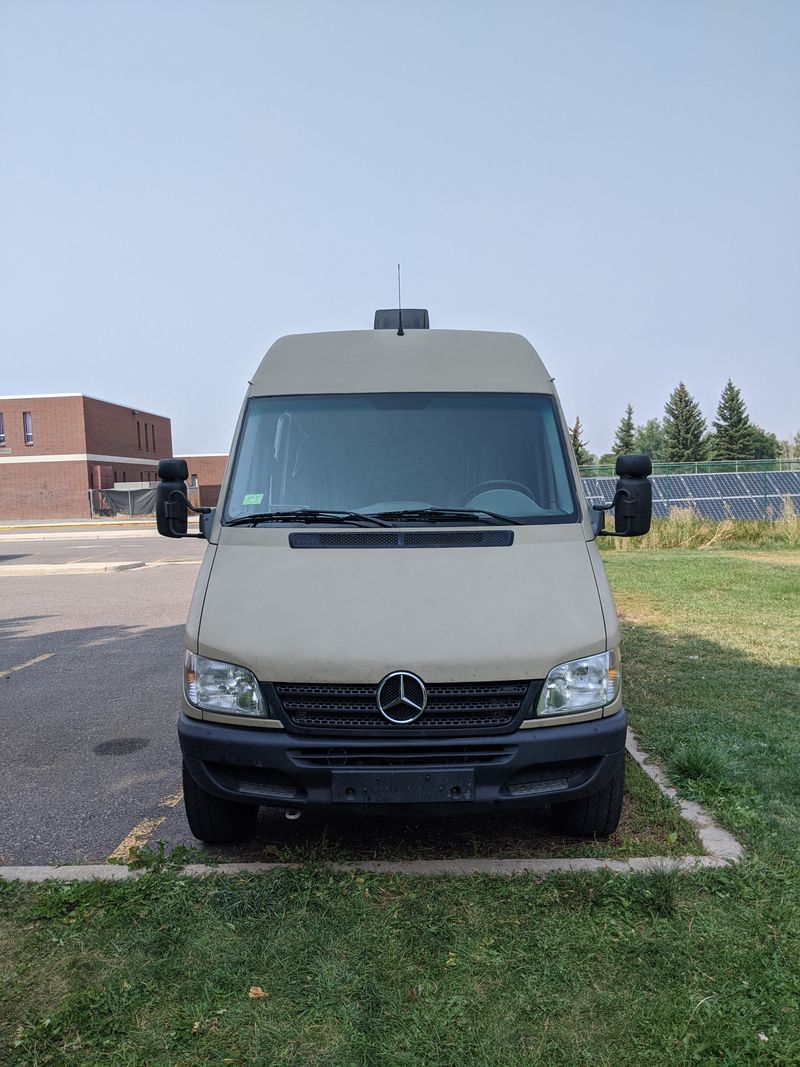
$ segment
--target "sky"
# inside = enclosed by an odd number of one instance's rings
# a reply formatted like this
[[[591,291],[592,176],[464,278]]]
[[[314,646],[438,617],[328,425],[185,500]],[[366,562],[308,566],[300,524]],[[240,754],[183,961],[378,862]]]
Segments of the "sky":
[[[800,6],[795,0],[663,0],[656,2],[485,0],[284,0],[114,0],[0,0],[0,394],[80,392],[172,417],[175,454],[227,451],[247,381],[271,342],[287,332],[371,328],[374,309],[395,304],[397,262],[402,263],[404,305],[429,308],[432,328],[516,330],[530,339],[553,374],[570,424],[579,414],[592,452],[606,452],[628,401],[638,422],[660,415],[670,390],[683,379],[710,421],[728,376],[740,387],[753,421],[785,438],[800,428]]]

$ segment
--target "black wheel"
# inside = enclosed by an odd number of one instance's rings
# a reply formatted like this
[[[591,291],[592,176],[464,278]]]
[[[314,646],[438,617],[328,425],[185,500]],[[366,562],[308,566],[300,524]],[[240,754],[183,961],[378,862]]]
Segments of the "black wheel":
[[[255,831],[258,815],[258,806],[230,801],[213,795],[202,789],[195,781],[184,761],[183,768],[183,790],[185,810],[190,830],[195,837],[202,841],[215,844],[242,840],[252,835]]]
[[[582,837],[606,837],[615,831],[619,823],[622,808],[624,789],[624,758],[621,758],[617,770],[605,786],[598,792],[582,798],[552,805],[552,818],[559,831],[564,835]]]

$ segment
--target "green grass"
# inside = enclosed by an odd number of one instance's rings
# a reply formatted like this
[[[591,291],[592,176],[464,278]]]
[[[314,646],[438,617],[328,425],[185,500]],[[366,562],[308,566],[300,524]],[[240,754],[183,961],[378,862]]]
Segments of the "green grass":
[[[607,566],[623,612],[626,700],[646,748],[657,751],[688,793],[704,801],[748,846],[741,866],[679,875],[440,879],[332,874],[315,864],[258,877],[188,879],[173,871],[151,871],[132,884],[5,886],[0,891],[0,1064],[255,1065],[331,1067],[597,1065],[800,1065],[800,570],[797,563],[740,554],[647,550],[608,555]],[[252,986],[267,995],[251,1000]]]

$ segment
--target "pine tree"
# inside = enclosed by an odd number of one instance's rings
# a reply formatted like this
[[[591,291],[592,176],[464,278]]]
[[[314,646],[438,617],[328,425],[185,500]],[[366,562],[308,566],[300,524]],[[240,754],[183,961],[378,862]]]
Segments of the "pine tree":
[[[633,417],[633,409],[632,404],[628,403],[625,414],[622,418],[616,432],[612,450],[615,455],[626,454],[630,453],[634,451],[634,437],[635,431]]]
[[[576,417],[575,423],[570,432],[571,441],[575,454],[578,465],[583,466],[589,464],[592,458],[587,448],[587,442],[582,439],[582,435],[583,431],[579,417]]]
[[[739,390],[729,379],[721,395],[717,410],[717,416],[713,423],[715,431],[712,442],[712,457],[718,460],[735,460],[749,458],[753,452],[752,426]]]
[[[665,439],[664,453],[666,462],[694,462],[705,458],[705,448],[703,440],[706,429],[706,423],[698,404],[692,397],[682,381],[671,394],[665,406],[665,413],[663,424]]]

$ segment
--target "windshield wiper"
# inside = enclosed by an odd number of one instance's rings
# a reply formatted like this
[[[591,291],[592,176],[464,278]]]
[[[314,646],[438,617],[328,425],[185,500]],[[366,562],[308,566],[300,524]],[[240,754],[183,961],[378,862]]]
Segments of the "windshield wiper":
[[[227,526],[255,525],[265,522],[335,523],[365,526],[373,526],[390,527],[390,523],[378,517],[354,511],[305,508],[258,513],[238,517],[228,520]]]
[[[377,516],[383,519],[406,520],[412,521],[421,520],[429,520],[433,522],[439,519],[467,519],[497,525],[519,525],[524,524],[521,520],[502,514],[484,509],[474,509],[442,506],[438,507],[415,508],[392,511],[384,511],[373,513],[372,518]]]

